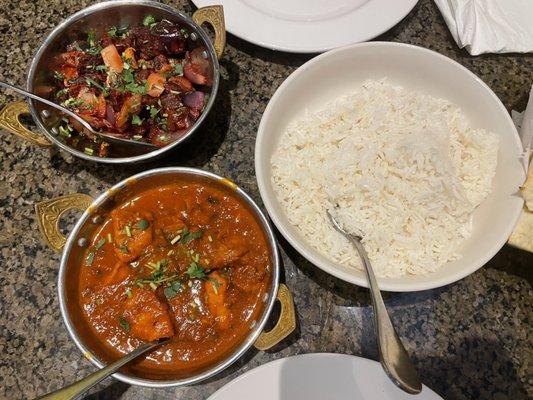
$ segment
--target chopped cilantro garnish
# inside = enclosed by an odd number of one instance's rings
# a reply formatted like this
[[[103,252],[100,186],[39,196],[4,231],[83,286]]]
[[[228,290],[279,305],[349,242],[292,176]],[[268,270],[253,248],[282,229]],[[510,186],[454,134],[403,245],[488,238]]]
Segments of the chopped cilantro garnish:
[[[133,115],[132,118],[132,124],[137,125],[142,125],[143,121],[144,120],[137,115]]]
[[[89,252],[87,255],[86,260],[86,264],[87,266],[91,266],[94,260],[94,254],[93,252]]]
[[[132,296],[132,293],[131,288],[127,288],[125,292],[125,295],[129,298],[133,297]]]
[[[65,107],[75,107],[79,106],[83,104],[83,100],[78,98],[70,98],[66,100],[61,104]]]
[[[99,65],[95,67],[95,70],[98,71],[106,72],[108,71],[108,67],[105,65]]]
[[[68,129],[62,126],[60,126],[58,127],[59,133],[59,135],[65,138],[69,138],[71,137],[70,133]]]
[[[63,81],[64,79],[64,75],[60,73],[57,71],[55,71],[53,75],[53,77],[57,80]]]
[[[89,86],[93,85],[92,86],[96,87],[102,91],[102,92],[106,92],[107,91],[105,87],[91,78],[87,77],[86,80],[86,81]]]
[[[101,238],[95,246],[96,250],[100,249],[106,242],[106,239],[105,238]]]
[[[213,278],[208,278],[209,282],[211,282],[213,287],[214,292],[218,295],[218,290],[220,286],[220,282],[217,279]]]
[[[130,325],[126,319],[122,316],[119,319],[119,323],[122,328],[123,329],[127,332],[131,331],[130,330]]]
[[[148,221],[144,219],[142,219],[138,221],[137,226],[140,230],[146,230],[150,225]]]
[[[90,47],[94,47],[95,46],[96,36],[95,31],[93,30],[91,30],[87,32],[87,41]]]
[[[69,89],[65,88],[60,90],[56,93],[56,97],[58,98],[64,96],[66,94],[68,94],[68,90]]]
[[[174,73],[179,76],[183,76],[183,65],[180,63],[176,63],[174,66]]]
[[[164,288],[164,294],[167,299],[171,299],[173,298],[179,293],[183,290],[183,284],[179,281],[173,281],[168,286]]]
[[[116,26],[114,26],[110,28],[109,29],[107,32],[109,37],[113,38],[117,36],[117,30],[118,30]]]
[[[160,110],[156,108],[153,106],[151,106],[149,110],[150,116],[150,118],[154,118],[159,112]]]
[[[155,16],[148,14],[150,15],[146,15],[143,20],[143,25],[151,28],[155,25],[156,21],[154,17]]]
[[[133,83],[129,83],[124,86],[124,90],[132,93],[139,94],[146,94],[148,90],[148,83],[142,84]]]
[[[199,231],[191,232],[184,232],[180,241],[180,243],[186,244],[194,240],[199,238],[202,237],[203,233],[201,230],[197,230]]]
[[[120,247],[119,245],[119,249],[122,253],[126,254],[129,253],[128,247],[125,245],[121,245]]]
[[[190,265],[186,272],[189,276],[191,278],[196,278],[201,279],[206,277],[206,272],[204,268],[203,268],[197,263],[193,261]]]
[[[96,55],[100,54],[101,48],[98,44],[97,46],[96,38],[96,34],[94,30],[91,30],[87,32],[87,42],[89,46],[86,50],[86,52],[92,55]]]

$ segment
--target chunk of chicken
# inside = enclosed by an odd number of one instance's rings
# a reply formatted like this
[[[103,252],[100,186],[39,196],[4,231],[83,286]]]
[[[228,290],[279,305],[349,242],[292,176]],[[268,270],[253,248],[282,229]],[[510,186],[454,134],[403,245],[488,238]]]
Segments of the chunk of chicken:
[[[210,263],[209,265],[211,269],[220,269],[229,266],[237,261],[249,251],[243,239],[238,236],[232,236],[218,241],[212,246],[212,250],[208,256]]]
[[[114,209],[111,214],[113,221],[114,237],[114,249],[117,256],[122,262],[129,262],[134,260],[140,256],[145,248],[152,242],[152,234],[153,217],[151,213],[143,212],[133,212],[123,209]]]
[[[229,328],[230,317],[230,313],[226,303],[226,295],[228,283],[226,278],[223,277],[219,272],[215,271],[209,275],[209,277],[205,284],[206,296],[206,302],[209,310],[216,320],[218,328],[222,330],[225,330]]]
[[[139,339],[146,341],[153,341],[162,338],[172,337],[174,334],[174,330],[167,306],[159,299],[153,291],[141,288],[136,288],[132,290],[132,296],[124,304],[123,316],[130,325],[130,334]]]
[[[125,281],[130,275],[130,267],[126,264],[120,261],[118,261],[114,266],[112,270],[105,276],[103,280],[104,284],[109,285],[114,285],[121,282]]]

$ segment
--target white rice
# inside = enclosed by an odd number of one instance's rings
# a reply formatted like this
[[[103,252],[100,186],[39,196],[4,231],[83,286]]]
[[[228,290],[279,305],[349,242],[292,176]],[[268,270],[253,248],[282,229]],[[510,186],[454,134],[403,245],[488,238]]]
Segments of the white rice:
[[[447,101],[395,86],[386,80],[366,81],[358,91],[329,104],[321,111],[308,114],[290,124],[280,139],[278,148],[272,158],[272,180],[275,192],[289,220],[315,249],[331,259],[347,266],[361,268],[360,259],[351,244],[332,228],[326,216],[326,209],[333,210],[345,229],[361,235],[376,274],[382,277],[395,277],[407,274],[426,274],[436,270],[448,262],[459,258],[458,249],[471,232],[473,211],[489,194],[497,163],[498,139],[495,134],[481,129],[473,129],[460,109]]]

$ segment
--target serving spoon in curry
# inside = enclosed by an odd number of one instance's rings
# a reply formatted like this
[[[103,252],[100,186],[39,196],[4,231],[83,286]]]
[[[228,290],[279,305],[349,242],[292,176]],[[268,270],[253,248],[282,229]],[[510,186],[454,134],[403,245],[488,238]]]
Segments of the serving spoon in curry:
[[[31,98],[49,106],[53,107],[73,118],[83,126],[86,130],[108,142],[123,145],[129,145],[139,147],[143,147],[150,150],[157,148],[154,144],[146,142],[122,138],[111,133],[98,131],[93,128],[88,122],[72,111],[67,108],[18,87],[0,80],[0,86],[14,91],[26,97]]]
[[[109,365],[72,384],[63,388],[38,398],[35,400],[70,400],[75,399],[87,392],[91,388],[115,372],[123,366],[141,355],[146,353],[158,346],[168,343],[171,340],[167,338],[158,341],[145,343],[141,345],[131,352]]]
[[[389,378],[401,389],[410,394],[417,394],[421,392],[422,388],[422,384],[419,377],[409,356],[397,334],[393,326],[385,306],[367,253],[361,241],[363,237],[346,232],[330,212],[326,210],[329,219],[334,228],[351,242],[356,249],[362,261],[368,281],[374,310],[376,331],[381,364]]]

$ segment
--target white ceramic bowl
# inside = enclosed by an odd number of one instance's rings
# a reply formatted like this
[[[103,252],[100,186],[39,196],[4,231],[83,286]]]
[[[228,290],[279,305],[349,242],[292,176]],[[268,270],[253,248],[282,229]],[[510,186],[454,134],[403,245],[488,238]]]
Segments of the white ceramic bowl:
[[[362,271],[340,265],[330,260],[312,248],[289,222],[276,197],[271,182],[271,157],[287,124],[299,116],[307,109],[311,111],[321,109],[327,102],[357,89],[364,80],[387,77],[393,82],[406,88],[416,90],[451,101],[461,107],[474,127],[482,128],[495,132],[500,138],[497,169],[492,191],[486,200],[475,210],[472,235],[459,250],[462,259],[444,265],[439,271],[423,276],[408,275],[397,278],[378,278],[381,290],[396,291],[416,291],[439,287],[456,281],[472,273],[481,267],[500,250],[510,235],[518,219],[524,202],[516,191],[525,180],[525,172],[519,159],[522,147],[515,127],[503,104],[484,82],[464,67],[449,58],[424,48],[404,44],[384,42],[369,42],[336,49],[320,55],[306,63],[289,76],[278,89],[270,101],[263,115],[257,135],[255,151],[255,167],[259,189],[265,205],[275,225],[292,246],[309,261],[326,272],[348,282],[367,287],[366,277]]]

